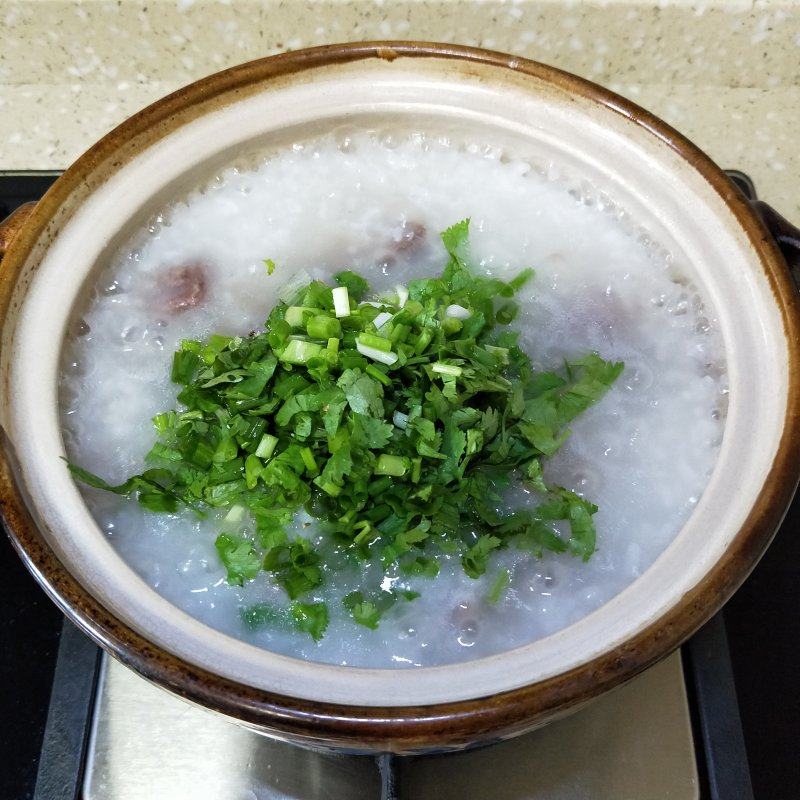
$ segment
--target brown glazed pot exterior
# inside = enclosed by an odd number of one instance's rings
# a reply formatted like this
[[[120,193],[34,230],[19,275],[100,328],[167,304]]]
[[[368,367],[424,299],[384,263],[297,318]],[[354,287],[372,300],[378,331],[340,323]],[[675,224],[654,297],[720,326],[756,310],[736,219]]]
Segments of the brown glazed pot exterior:
[[[55,184],[35,208],[3,260],[0,277],[0,314],[6,318],[15,283],[32,248],[46,237],[65,198],[78,199],[143,148],[184,122],[238,97],[248,96],[267,82],[320,66],[378,58],[388,61],[423,57],[486,64],[539,80],[619,113],[661,140],[695,168],[722,199],[743,228],[760,259],[782,318],[791,361],[787,411],[781,444],[758,500],[724,555],[703,581],[658,620],[617,648],[566,673],[515,690],[473,700],[415,707],[360,707],[314,702],[269,693],[228,680],[181,660],[147,640],[110,613],[81,586],[61,564],[38,529],[21,495],[11,457],[6,451],[0,463],[0,510],[14,545],[30,571],[61,610],[102,647],[148,679],[188,699],[263,731],[304,745],[344,748],[351,750],[407,752],[455,748],[489,742],[534,728],[625,682],[679,646],[723,604],[746,577],[770,541],[792,497],[798,478],[797,454],[800,441],[800,314],[796,292],[777,248],[762,223],[716,165],[686,139],[646,111],[600,87],[556,69],[519,58],[481,50],[441,44],[390,42],[334,45],[295,52],[248,63],[197,82],[160,101],[126,121],[82,156]]]
[[[35,202],[29,202],[20,206],[10,215],[4,220],[0,221],[0,262],[2,262],[3,257],[13,240],[22,228],[35,206]]]

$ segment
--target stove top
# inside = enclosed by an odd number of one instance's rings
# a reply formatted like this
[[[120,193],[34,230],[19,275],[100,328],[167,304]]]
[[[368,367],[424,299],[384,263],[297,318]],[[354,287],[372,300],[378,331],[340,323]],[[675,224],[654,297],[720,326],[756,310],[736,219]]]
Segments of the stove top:
[[[602,697],[571,716],[524,736],[487,748],[454,754],[378,759],[308,751],[263,737],[153,686],[105,655],[67,621],[63,625],[40,758],[33,800],[147,800],[164,797],[174,800],[217,800],[224,798],[255,800],[318,800],[322,798],[413,800],[616,800],[620,798],[690,800],[747,800],[752,797],[723,622],[718,615],[686,647],[617,690]]]
[[[485,749],[456,754],[399,760],[399,797],[417,800],[524,800],[616,800],[620,798],[698,800],[700,788],[691,724],[680,657],[675,654],[618,691],[604,697],[574,715],[531,734]],[[362,757],[343,757],[303,750],[259,735],[180,700],[152,686],[112,659],[103,660],[83,788],[84,800],[153,800],[218,800],[222,798],[318,800],[322,797],[373,800],[381,797],[380,776],[374,760]]]
[[[758,796],[773,800],[799,796],[800,770],[794,747],[800,733],[800,694],[795,677],[800,627],[796,574],[800,545],[796,535],[800,504],[796,503],[770,551],[722,615],[718,615],[677,654],[569,718],[509,742],[469,753],[400,759],[393,766],[401,787],[398,797],[517,800],[602,798],[701,798],[746,800],[751,796],[748,755]],[[104,655],[60,615],[22,566],[6,540],[0,543],[0,629],[5,646],[0,651],[0,711],[7,733],[0,740],[0,799],[100,800],[166,797],[174,800],[351,798],[387,796],[374,760],[311,753],[258,736],[162,692]],[[0,174],[0,219],[24,201],[38,198],[55,178],[51,173]],[[733,677],[738,681],[744,738]],[[732,631],[731,658],[725,633]]]

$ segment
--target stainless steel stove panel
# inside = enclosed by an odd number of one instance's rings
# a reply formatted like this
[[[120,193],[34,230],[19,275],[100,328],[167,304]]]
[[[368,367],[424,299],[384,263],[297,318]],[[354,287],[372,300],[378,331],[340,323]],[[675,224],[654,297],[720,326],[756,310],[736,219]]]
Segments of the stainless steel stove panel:
[[[402,797],[417,800],[665,800],[695,800],[699,797],[697,768],[680,656],[676,654],[618,690],[603,697],[572,716],[525,736],[485,749],[465,753],[413,758],[402,764]],[[380,796],[380,779],[372,759],[323,755],[274,741],[244,729],[223,718],[182,701],[153,686],[113,660],[106,658],[100,680],[84,788],[84,800],[374,800]]]

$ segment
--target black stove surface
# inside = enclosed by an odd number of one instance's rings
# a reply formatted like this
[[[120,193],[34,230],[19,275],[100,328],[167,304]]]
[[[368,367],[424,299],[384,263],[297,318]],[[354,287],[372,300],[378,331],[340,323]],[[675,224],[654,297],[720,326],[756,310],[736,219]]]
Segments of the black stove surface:
[[[800,759],[797,755],[797,744],[800,739],[800,682],[797,677],[800,654],[800,501],[797,497],[782,527],[765,557],[726,607],[725,622],[747,754],[755,797],[759,800],[794,800],[800,796]],[[26,800],[33,797],[63,618],[23,567],[6,537],[0,538],[0,717],[4,729],[0,741],[0,800]],[[688,648],[690,669],[695,671],[694,715],[709,716],[713,730],[715,710],[714,685],[717,678],[710,660],[704,673],[691,664],[706,648],[724,646],[724,629],[720,623],[697,637]],[[26,200],[38,199],[56,177],[50,175],[29,174],[25,175],[0,175],[0,219]],[[739,800],[742,795],[723,788],[710,794],[706,785],[703,794],[726,800]],[[725,748],[725,725],[720,723],[716,745]]]
[[[6,730],[0,741],[0,798],[7,800],[27,799],[32,796],[41,744],[48,710],[48,703],[63,617],[34,581],[4,535],[0,541],[0,653],[0,717]],[[40,197],[54,180],[55,176],[30,175],[12,177],[0,176],[0,220],[21,204]]]

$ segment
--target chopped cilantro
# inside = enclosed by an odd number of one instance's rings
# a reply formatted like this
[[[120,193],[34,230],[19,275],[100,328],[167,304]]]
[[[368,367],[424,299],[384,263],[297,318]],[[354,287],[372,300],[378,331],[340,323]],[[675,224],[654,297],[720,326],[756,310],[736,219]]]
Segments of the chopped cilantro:
[[[489,557],[492,551],[502,545],[502,540],[496,536],[483,534],[474,545],[472,545],[462,557],[462,565],[465,572],[469,577],[477,578],[484,574],[486,570]]]
[[[569,423],[604,396],[624,368],[593,353],[568,361],[560,371],[538,371],[517,343],[518,333],[509,327],[520,310],[512,297],[535,273],[527,268],[507,282],[475,273],[470,269],[469,220],[463,220],[441,234],[448,260],[441,275],[412,281],[378,302],[363,302],[370,289],[365,278],[349,270],[335,274],[336,287],[305,277],[278,294],[283,300],[269,312],[264,331],[243,338],[213,334],[204,341],[184,340],[172,360],[171,377],[177,388],[177,407],[154,417],[156,440],[146,458],[153,467],[115,486],[73,464],[68,465],[75,478],[95,488],[135,498],[153,513],[174,513],[183,505],[202,515],[218,507],[223,529],[215,543],[229,583],[239,585],[258,578],[275,581],[289,597],[285,606],[260,604],[241,610],[243,625],[295,629],[321,639],[329,623],[326,604],[303,600],[345,565],[372,560],[411,579],[436,579],[442,558],[457,556],[469,578],[486,574],[497,551],[513,546],[539,557],[545,550],[589,560],[596,548],[595,504],[569,490],[547,484],[542,464],[569,437]],[[417,595],[409,590],[382,591],[367,587],[343,597],[343,607],[356,623],[373,630],[399,599],[411,600]],[[504,491],[520,480],[541,496],[537,508],[502,512]],[[290,532],[291,521],[302,508],[321,522],[313,540]],[[497,603],[509,584],[508,571],[499,571],[486,598]],[[264,260],[269,275],[276,269],[272,259]]]
[[[316,642],[322,638],[329,622],[329,616],[327,607],[323,602],[309,604],[296,602],[291,604],[290,611],[293,620],[297,629],[303,632],[309,633]]]
[[[274,573],[278,582],[282,585],[291,599],[295,598],[322,584],[322,574],[320,566],[320,557],[308,540],[299,537],[290,544],[279,545],[268,550],[263,560],[263,570]]]
[[[329,616],[327,606],[323,603],[306,603],[294,602],[288,608],[262,603],[240,609],[240,616],[245,626],[251,630],[267,627],[279,630],[283,630],[293,628],[301,632],[308,633],[316,642],[322,638],[329,622]]]
[[[358,624],[373,629],[377,628],[381,616],[381,612],[375,603],[364,599],[363,593],[359,591],[355,591],[343,597],[343,604]]]
[[[487,596],[488,602],[495,604],[499,601],[506,591],[510,582],[509,571],[504,569],[500,571],[495,579]]]
[[[264,603],[260,603],[244,608],[240,609],[240,615],[243,622],[247,628],[254,630],[269,625],[278,628],[286,627],[288,619],[285,608]]]
[[[363,626],[375,630],[378,626],[383,614],[393,607],[398,600],[405,600],[410,601],[419,596],[416,592],[405,590],[393,590],[389,591],[379,591],[373,596],[368,598],[360,591],[354,591],[345,596],[342,601],[343,606],[347,609],[356,623]]]
[[[252,542],[248,539],[223,533],[216,540],[215,545],[221,560],[227,571],[227,579],[229,584],[243,585],[245,580],[250,580],[256,577],[261,569],[261,559],[256,552]]]

